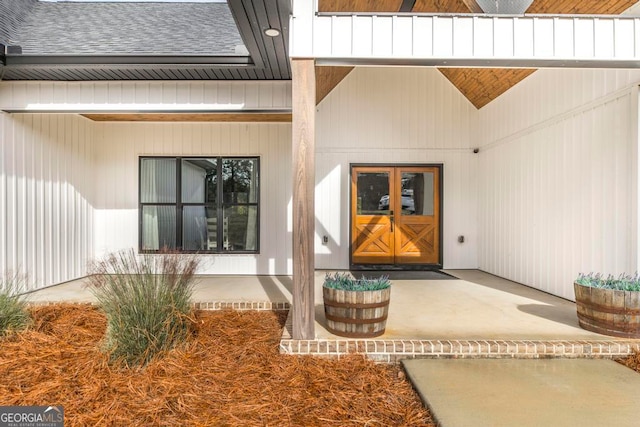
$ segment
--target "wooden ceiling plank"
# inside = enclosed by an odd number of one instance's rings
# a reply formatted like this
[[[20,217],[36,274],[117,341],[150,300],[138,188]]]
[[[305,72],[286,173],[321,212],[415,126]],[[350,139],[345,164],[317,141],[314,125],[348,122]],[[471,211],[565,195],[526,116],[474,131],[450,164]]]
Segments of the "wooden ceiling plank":
[[[97,113],[95,114],[82,114],[82,116],[94,121],[127,122],[273,122],[282,123],[291,122],[291,113]]]
[[[469,10],[470,12],[475,13],[484,13],[483,9],[480,7],[476,0],[462,0],[462,1]]]
[[[444,68],[439,70],[477,109],[481,108],[522,80],[535,71],[532,69],[460,69]]]
[[[412,11],[416,13],[469,13],[470,11],[469,7],[465,4],[464,0],[417,0]]]
[[[398,12],[404,0],[319,0],[318,8],[319,12]]]
[[[526,12],[533,14],[607,14],[618,15],[630,7],[638,1],[636,0],[612,0],[608,1],[602,0],[580,0],[582,1],[570,0],[559,1],[551,0],[534,0]]]
[[[321,67],[316,67],[316,104],[319,104],[354,68],[355,67],[333,67],[323,66]]]

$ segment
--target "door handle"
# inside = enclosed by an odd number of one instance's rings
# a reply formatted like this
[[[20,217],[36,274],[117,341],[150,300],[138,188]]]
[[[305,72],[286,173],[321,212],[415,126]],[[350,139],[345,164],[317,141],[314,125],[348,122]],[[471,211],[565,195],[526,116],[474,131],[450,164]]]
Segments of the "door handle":
[[[391,232],[395,231],[394,230],[394,211],[392,210],[390,210],[390,216]]]

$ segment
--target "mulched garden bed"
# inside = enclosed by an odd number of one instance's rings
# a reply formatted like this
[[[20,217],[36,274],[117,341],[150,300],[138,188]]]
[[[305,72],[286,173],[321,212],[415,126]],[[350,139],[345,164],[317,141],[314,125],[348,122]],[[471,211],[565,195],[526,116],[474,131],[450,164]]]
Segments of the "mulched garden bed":
[[[112,366],[99,348],[106,324],[104,316],[97,308],[87,305],[58,304],[30,308],[35,323],[29,330],[0,340],[0,405],[64,405],[66,426],[103,425],[144,425],[183,426],[187,425],[290,426],[391,426],[395,425],[434,426],[432,419],[399,367],[375,364],[356,355],[337,360],[279,354],[278,345],[285,317],[283,312],[200,311],[195,314],[193,334],[185,346],[171,351],[139,370]]]

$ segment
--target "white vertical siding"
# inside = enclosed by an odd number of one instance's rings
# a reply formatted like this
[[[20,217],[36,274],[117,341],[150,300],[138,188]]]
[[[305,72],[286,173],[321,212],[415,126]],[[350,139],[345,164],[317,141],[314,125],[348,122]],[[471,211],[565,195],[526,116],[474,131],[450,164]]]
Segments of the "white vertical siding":
[[[637,270],[635,234],[637,189],[637,150],[633,127],[637,127],[636,98],[630,85],[640,80],[639,71],[565,70],[540,70],[480,111],[480,123],[483,147],[480,153],[480,189],[479,214],[480,246],[479,251],[480,269],[570,299],[574,299],[572,283],[578,272],[631,273]]]
[[[201,110],[214,109],[235,111],[236,110],[288,110],[291,106],[291,83],[287,81],[192,81],[160,81],[156,82],[140,81],[66,82],[34,81],[0,82],[0,109],[8,111],[119,111],[146,111]]]
[[[293,58],[315,58],[324,65],[333,64],[358,63],[364,65],[421,65],[427,63],[433,66],[477,66],[490,67],[515,66],[578,67],[636,67],[640,54],[640,19],[629,16],[528,16],[482,15],[398,16],[360,13],[351,15],[320,14],[312,17],[312,23],[302,16],[302,22],[297,22],[299,15],[293,20],[290,53]]]
[[[477,268],[477,155],[473,153],[478,112],[450,83],[438,70],[426,68],[357,68],[318,106],[317,121],[316,198],[316,268],[348,268],[349,263],[350,187],[350,163],[444,163],[443,222],[443,260],[445,268]],[[459,235],[465,235],[465,244],[456,242]],[[323,246],[321,238],[328,235],[329,242]]]
[[[33,287],[40,287],[80,277],[85,275],[88,261],[93,257],[93,230],[92,129],[89,120],[74,116],[25,114],[25,115],[0,114],[0,273],[19,272],[27,275],[29,284]]]
[[[98,255],[111,251],[138,247],[138,156],[174,155],[213,156],[260,156],[260,255],[203,255],[205,261],[204,274],[291,274],[291,239],[289,221],[289,205],[291,197],[291,156],[290,152],[291,138],[290,124],[269,124],[241,123],[227,124],[204,123],[96,123],[96,211],[96,250]]]

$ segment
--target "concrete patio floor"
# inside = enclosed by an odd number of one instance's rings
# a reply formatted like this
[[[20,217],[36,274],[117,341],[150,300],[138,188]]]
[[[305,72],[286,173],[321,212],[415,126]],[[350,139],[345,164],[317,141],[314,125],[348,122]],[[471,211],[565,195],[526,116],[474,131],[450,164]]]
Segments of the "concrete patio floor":
[[[609,340],[612,338],[583,330],[578,325],[574,303],[477,270],[447,270],[446,272],[461,280],[393,280],[392,292],[386,333],[378,339],[435,340]],[[201,276],[195,289],[194,302],[265,302],[278,303],[291,302],[292,282],[289,276]],[[28,299],[33,302],[54,301],[89,302],[95,299],[86,286],[86,280],[82,279],[32,292]],[[316,286],[315,300],[316,322],[316,338],[329,340],[341,338],[326,331],[321,289],[325,271],[317,271],[315,276]]]

